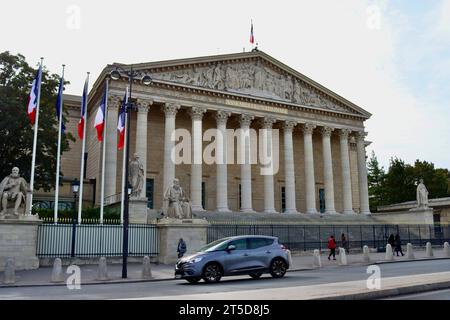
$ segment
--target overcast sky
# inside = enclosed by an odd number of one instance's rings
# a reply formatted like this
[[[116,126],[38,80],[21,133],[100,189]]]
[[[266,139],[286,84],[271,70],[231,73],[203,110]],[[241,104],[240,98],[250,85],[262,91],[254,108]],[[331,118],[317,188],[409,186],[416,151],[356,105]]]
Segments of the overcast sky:
[[[53,73],[60,73],[61,64],[66,64],[66,79],[72,83],[66,88],[66,93],[81,95],[86,70],[92,73],[91,86],[105,65],[113,62],[134,63],[238,52],[251,49],[249,42],[250,20],[254,21],[254,33],[260,49],[374,114],[367,123],[368,139],[373,142],[367,152],[375,151],[382,165],[388,166],[390,158],[396,156],[411,164],[416,159],[434,162],[436,166],[450,168],[450,0],[421,1],[403,0],[388,1],[382,0],[265,1],[233,0],[222,1],[204,0],[127,1],[47,0],[31,1],[16,0],[2,2],[0,22],[0,50],[24,54],[30,64],[35,65],[41,56],[45,56],[45,64]]]

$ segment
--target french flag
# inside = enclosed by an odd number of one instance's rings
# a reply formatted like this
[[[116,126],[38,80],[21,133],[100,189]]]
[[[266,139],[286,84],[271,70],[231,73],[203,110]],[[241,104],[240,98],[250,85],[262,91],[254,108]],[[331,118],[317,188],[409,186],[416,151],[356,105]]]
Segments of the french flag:
[[[65,126],[63,121],[62,120],[61,116],[62,108],[63,95],[64,85],[64,79],[65,78],[61,77],[57,96],[56,109],[56,113],[58,121],[61,119],[61,131],[64,135],[65,130]]]
[[[120,150],[124,147],[125,139],[125,131],[126,109],[128,97],[128,89],[127,89],[121,106],[119,116],[117,129],[119,134],[118,149]]]
[[[99,142],[103,141],[103,134],[105,123],[106,106],[108,93],[107,92],[107,88],[105,85],[105,87],[102,99],[101,104],[98,109],[95,119],[95,123],[94,126],[97,132],[97,137]]]
[[[87,106],[88,92],[88,79],[86,79],[83,92],[82,99],[81,114],[80,119],[78,125],[78,135],[81,140],[83,140],[84,136],[85,117],[86,113]]]
[[[40,80],[41,74],[41,70],[42,66],[40,66],[38,70],[35,78],[32,83],[32,87],[29,95],[29,99],[27,107],[27,113],[31,124],[33,125],[35,124],[37,108],[37,102],[39,94],[41,79]]]

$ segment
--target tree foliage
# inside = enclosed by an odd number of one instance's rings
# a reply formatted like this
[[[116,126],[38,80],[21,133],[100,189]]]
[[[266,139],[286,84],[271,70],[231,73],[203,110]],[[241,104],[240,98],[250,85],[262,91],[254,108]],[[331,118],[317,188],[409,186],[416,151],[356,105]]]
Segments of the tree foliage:
[[[33,68],[26,62],[24,55],[12,55],[7,51],[0,53],[0,177],[4,177],[10,174],[12,167],[16,166],[20,168],[21,174],[28,182],[30,178],[34,130],[29,121],[26,109],[31,84],[38,70]],[[58,127],[58,121],[55,110],[56,98],[59,80],[59,76],[51,73],[44,68],[42,76],[41,97],[40,101],[39,124],[35,172],[35,189],[42,189],[48,191],[54,186],[55,182]],[[69,132],[62,136],[61,152],[69,150],[69,141],[74,141],[73,137]]]

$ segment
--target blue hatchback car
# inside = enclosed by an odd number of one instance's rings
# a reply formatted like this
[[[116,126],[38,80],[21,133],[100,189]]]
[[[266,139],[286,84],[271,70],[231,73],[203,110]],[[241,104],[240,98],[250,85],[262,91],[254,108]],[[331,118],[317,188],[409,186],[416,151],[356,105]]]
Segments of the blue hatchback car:
[[[179,259],[175,267],[175,278],[180,279],[184,279],[191,283],[196,283],[202,279],[206,282],[219,282],[223,276],[248,275],[255,279],[260,278],[263,273],[270,273],[273,278],[280,278],[284,276],[289,267],[289,257],[288,250],[278,242],[278,238],[267,236],[237,236],[218,240],[211,243],[201,249],[197,253]]]

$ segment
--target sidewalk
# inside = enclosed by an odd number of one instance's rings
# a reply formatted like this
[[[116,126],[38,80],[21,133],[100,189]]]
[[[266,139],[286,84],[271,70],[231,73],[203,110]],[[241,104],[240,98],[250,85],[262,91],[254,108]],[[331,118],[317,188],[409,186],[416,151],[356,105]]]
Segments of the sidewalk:
[[[107,264],[108,274],[110,280],[104,281],[97,281],[97,265],[83,265],[79,266],[81,271],[81,284],[87,284],[112,283],[150,281],[174,280],[174,265],[154,264],[151,265],[153,278],[150,280],[143,280],[141,276],[142,268],[142,263],[128,263],[128,279],[121,279],[122,271],[122,264]],[[20,271],[16,271],[16,283],[12,285],[7,285],[3,284],[3,271],[0,275],[0,287],[23,286],[66,285],[66,281],[56,284],[51,282],[52,267],[43,267],[36,270]],[[312,252],[297,255],[293,254],[290,272],[306,270],[311,270],[313,259]],[[363,255],[359,253],[347,255],[348,265],[358,266],[359,265],[367,265],[363,260]],[[410,260],[406,259],[406,251],[404,257],[394,257],[394,262],[402,262],[426,259],[425,250],[417,250],[414,252],[416,260]],[[371,262],[368,264],[389,263],[385,259],[385,253],[370,253]],[[322,264],[322,268],[337,266],[337,261],[327,259],[328,251],[323,251],[321,255]],[[444,258],[443,249],[435,249],[433,259],[440,259]],[[66,280],[70,275],[66,274],[67,266],[63,266],[63,274]]]

